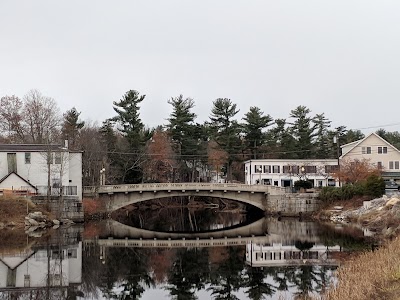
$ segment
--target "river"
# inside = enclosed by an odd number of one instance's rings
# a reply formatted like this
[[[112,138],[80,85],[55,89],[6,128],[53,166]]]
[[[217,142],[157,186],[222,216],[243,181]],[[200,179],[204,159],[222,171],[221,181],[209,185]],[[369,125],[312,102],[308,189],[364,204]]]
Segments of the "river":
[[[353,251],[368,249],[373,246],[358,228],[346,227],[336,227],[294,218],[280,218],[264,217],[262,213],[252,208],[224,201],[219,203],[210,201],[207,208],[192,203],[190,208],[177,205],[173,207],[159,207],[155,203],[140,207],[129,207],[114,214],[112,219],[55,229],[44,232],[34,232],[27,235],[22,231],[0,230],[0,299],[216,299],[290,299],[310,293],[317,295],[323,292],[327,285],[335,281],[334,272],[343,259]]]

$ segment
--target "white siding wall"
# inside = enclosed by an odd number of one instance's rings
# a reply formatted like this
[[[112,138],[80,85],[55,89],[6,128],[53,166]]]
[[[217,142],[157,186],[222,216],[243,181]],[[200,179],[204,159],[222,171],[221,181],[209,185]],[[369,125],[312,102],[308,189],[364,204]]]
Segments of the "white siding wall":
[[[61,158],[61,164],[52,164],[50,174],[51,184],[62,179],[62,185],[67,186],[77,186],[78,197],[82,198],[82,153],[75,153],[63,152]],[[17,174],[35,186],[47,186],[48,178],[47,162],[46,161],[47,154],[39,152],[31,152],[31,164],[25,164],[25,152],[16,152],[17,170]],[[9,174],[8,173],[7,152],[0,152],[0,179]]]
[[[336,159],[316,160],[294,160],[272,159],[261,159],[257,160],[245,161],[245,184],[257,184],[260,180],[264,182],[269,179],[272,186],[277,180],[278,186],[282,187],[282,180],[288,181],[292,181],[292,187],[294,182],[304,178],[295,174],[283,173],[283,166],[316,166],[317,170],[317,173],[307,173],[307,179],[315,180],[314,185],[318,187],[318,181],[322,181],[322,186],[327,186],[327,179],[324,172],[326,164],[334,166],[338,164]],[[273,166],[279,166],[279,173],[273,173]],[[266,172],[266,166],[271,166],[271,173]],[[258,171],[261,165],[261,173]]]
[[[69,168],[69,180],[71,180],[71,182],[70,182],[65,185],[76,186],[77,186],[78,191],[77,192],[81,200],[82,194],[82,153],[70,153]]]

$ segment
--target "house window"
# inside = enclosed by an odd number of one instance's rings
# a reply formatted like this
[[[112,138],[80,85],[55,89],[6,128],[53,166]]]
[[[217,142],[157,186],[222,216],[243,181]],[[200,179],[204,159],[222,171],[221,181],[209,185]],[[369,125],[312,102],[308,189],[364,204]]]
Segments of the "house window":
[[[272,166],[273,168],[273,173],[280,173],[280,166],[278,165],[274,165]]]
[[[328,179],[328,186],[335,186],[336,184],[335,179]]]
[[[338,165],[326,165],[325,168],[325,173],[333,173],[337,171],[338,171],[339,167]]]
[[[61,164],[61,154],[62,153],[59,152],[55,153],[55,164]]]
[[[271,173],[271,166],[269,165],[264,165],[264,173]]]
[[[271,185],[271,179],[263,179],[262,182],[264,185]]]
[[[14,172],[17,173],[17,166],[16,153],[7,153],[7,159],[8,169],[8,173]]]
[[[255,165],[254,168],[255,173],[262,173],[262,166],[260,165]]]
[[[24,287],[30,287],[30,275],[24,275]]]
[[[399,161],[395,161],[395,169],[398,170],[399,168]]]
[[[25,164],[31,164],[31,153],[25,153]]]
[[[371,147],[362,147],[362,154],[371,154]]]
[[[387,147],[378,147],[378,154],[387,154]]]
[[[316,166],[304,166],[304,170],[305,168],[304,172],[307,173],[316,173]]]
[[[291,165],[286,165],[288,166],[283,166],[283,173],[290,174],[298,174],[299,172],[299,166]]]
[[[377,168],[379,169],[383,169],[383,167],[382,162],[377,162]]]
[[[394,162],[393,161],[389,161],[389,169],[394,169]]]

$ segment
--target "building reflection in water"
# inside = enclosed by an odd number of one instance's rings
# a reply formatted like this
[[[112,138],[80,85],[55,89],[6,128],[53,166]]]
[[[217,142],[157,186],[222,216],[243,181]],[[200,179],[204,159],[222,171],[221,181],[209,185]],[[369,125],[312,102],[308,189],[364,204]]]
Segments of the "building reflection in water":
[[[74,226],[67,229],[59,229],[57,233],[48,238],[41,239],[26,249],[16,252],[0,253],[0,295],[5,296],[9,296],[13,299],[18,299],[28,294],[30,299],[73,299],[82,294],[79,290],[82,280],[82,245],[81,236],[82,228]]]
[[[255,267],[280,266],[312,265],[322,265],[337,266],[338,264],[337,260],[332,257],[333,252],[341,252],[341,246],[326,246],[322,244],[317,244],[306,242],[301,242],[299,241],[294,243],[293,242],[285,243],[286,242],[268,244],[248,243],[246,246],[246,264]]]

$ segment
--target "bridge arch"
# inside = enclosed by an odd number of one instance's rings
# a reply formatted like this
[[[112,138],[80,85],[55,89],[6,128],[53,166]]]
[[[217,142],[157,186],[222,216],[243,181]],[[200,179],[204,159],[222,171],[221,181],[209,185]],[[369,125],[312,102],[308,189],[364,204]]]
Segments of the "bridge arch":
[[[232,192],[215,191],[211,192],[207,191],[158,191],[156,192],[128,193],[124,193],[100,195],[100,200],[106,203],[108,211],[114,211],[131,204],[135,204],[151,200],[167,198],[171,197],[188,196],[222,198],[231,200],[251,205],[265,211],[266,209],[266,194],[256,194]]]

